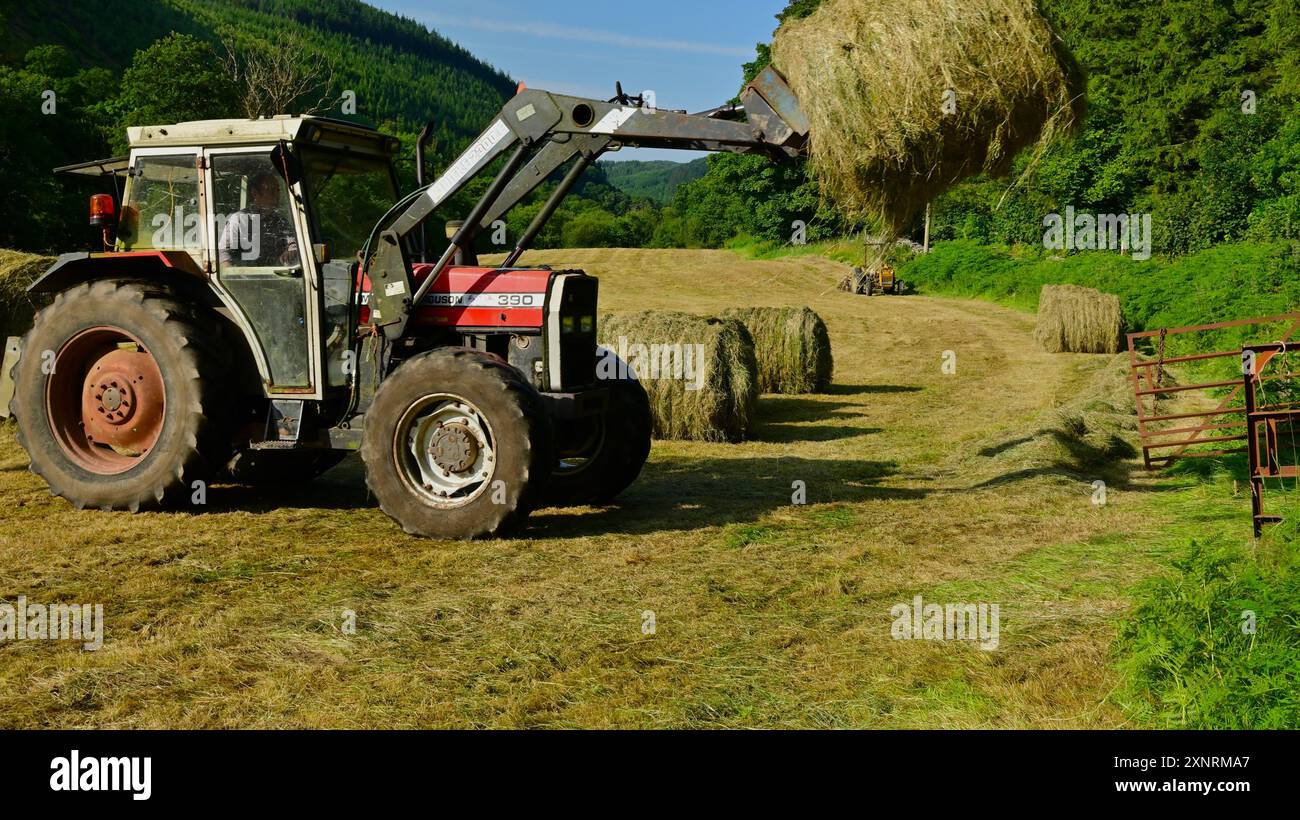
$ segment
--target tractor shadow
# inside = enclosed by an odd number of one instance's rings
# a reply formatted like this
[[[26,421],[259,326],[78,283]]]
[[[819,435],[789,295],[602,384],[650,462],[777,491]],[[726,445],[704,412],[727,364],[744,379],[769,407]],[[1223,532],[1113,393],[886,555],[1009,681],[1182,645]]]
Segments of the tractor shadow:
[[[732,458],[677,456],[649,462],[636,482],[611,507],[543,510],[533,512],[523,534],[538,537],[577,537],[601,534],[669,532],[755,521],[772,512],[792,507],[796,481],[805,482],[807,504],[922,498],[932,491],[887,486],[899,470],[893,461],[865,461],[787,456],[740,457]],[[760,402],[750,440],[767,443],[834,442],[878,434],[882,428],[854,423],[864,419],[865,403],[851,397],[919,391],[917,387],[836,385],[818,396],[763,396]],[[317,479],[272,486],[218,485],[210,488],[207,509],[265,513],[287,509],[344,511],[377,509],[377,503],[367,490],[361,458],[355,454]]]
[[[930,491],[895,487],[887,480],[898,474],[898,465],[891,461],[835,459],[795,456],[694,457],[679,455],[647,463],[638,480],[609,507],[539,510],[530,517],[526,534],[541,537],[574,537],[605,533],[638,534],[679,531],[756,521],[773,512],[793,507],[796,482],[804,482],[807,504],[846,503],[893,499],[919,500]],[[843,441],[882,433],[882,428],[854,423],[866,419],[868,404],[851,397],[874,394],[916,392],[914,387],[836,385],[823,394],[803,396],[767,395],[761,397],[749,439],[753,442],[787,444]]]
[[[378,505],[366,488],[364,467],[358,454],[348,456],[343,462],[313,480],[305,478],[300,482],[258,486],[236,485],[215,485],[209,489],[207,511],[234,511],[254,513],[266,513],[287,509],[355,510],[366,509],[377,509]],[[203,514],[203,508],[195,508],[195,514]]]
[[[606,533],[639,534],[678,531],[740,523],[752,523],[777,510],[792,508],[796,481],[805,482],[807,504],[844,503],[894,499],[916,500],[928,495],[928,491],[885,486],[886,480],[898,473],[896,463],[883,461],[856,461],[785,457],[747,458],[678,458],[648,463],[638,479],[613,506],[572,510],[539,510],[530,517],[526,535],[538,537],[575,537]]]
[[[677,458],[648,462],[639,478],[611,507],[535,510],[524,527],[523,537],[585,537],[604,534],[640,534],[688,530],[739,523],[752,523],[775,511],[792,507],[795,481],[805,482],[807,504],[922,498],[930,491],[883,486],[887,479],[898,474],[896,463],[883,461],[852,461],[780,456],[756,458]],[[195,515],[231,511],[261,514],[287,510],[314,510],[344,511],[377,509],[377,503],[367,490],[360,458],[353,456],[314,481],[267,487],[220,485],[210,487],[207,506],[193,510]]]

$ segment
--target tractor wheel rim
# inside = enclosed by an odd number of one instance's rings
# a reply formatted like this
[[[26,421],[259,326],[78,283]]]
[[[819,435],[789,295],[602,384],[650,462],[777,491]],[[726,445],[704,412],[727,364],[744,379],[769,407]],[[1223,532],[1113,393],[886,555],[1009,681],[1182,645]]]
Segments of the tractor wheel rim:
[[[490,485],[497,466],[496,439],[486,418],[474,404],[458,396],[440,393],[421,398],[410,406],[399,422],[394,437],[394,459],[403,483],[426,503],[439,508],[451,509],[465,506],[480,496]]]
[[[592,430],[579,446],[568,452],[561,451],[554,470],[555,474],[569,477],[582,472],[591,466],[605,445],[606,428],[605,419],[592,426]]]
[[[162,431],[166,409],[166,390],[158,363],[135,336],[117,327],[103,326],[83,330],[68,340],[54,356],[53,369],[46,382],[47,417],[53,436],[65,455],[81,468],[98,475],[117,475],[136,467],[154,451]]]

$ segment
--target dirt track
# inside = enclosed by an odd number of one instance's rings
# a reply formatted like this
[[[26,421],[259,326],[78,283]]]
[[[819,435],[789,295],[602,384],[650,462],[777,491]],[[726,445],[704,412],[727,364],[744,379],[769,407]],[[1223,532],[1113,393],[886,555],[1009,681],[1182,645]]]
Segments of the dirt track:
[[[368,501],[353,462],[311,485],[264,497],[241,488],[213,488],[205,512],[140,515],[77,512],[46,494],[5,426],[0,443],[0,599],[104,602],[108,633],[105,648],[93,654],[50,643],[0,644],[0,725],[271,726],[1042,726],[1115,725],[1122,718],[1104,699],[1112,683],[1105,652],[1125,588],[1149,569],[1153,555],[1138,546],[1156,524],[1143,512],[1141,482],[1094,507],[1088,478],[1007,457],[1100,370],[1101,357],[1047,355],[1033,347],[1031,317],[983,303],[922,298],[849,296],[833,289],[844,267],[814,257],[750,262],[726,251],[591,251],[538,252],[525,261],[582,268],[601,277],[601,305],[612,311],[667,308],[709,313],[734,305],[812,305],[828,322],[836,360],[835,387],[827,396],[763,398],[755,440],[738,446],[657,441],[646,474],[615,509],[538,512],[522,539],[475,544],[421,542],[405,536]],[[892,640],[890,608],[919,594],[928,602],[1000,603],[1001,647],[992,653],[964,644]],[[790,504],[795,481],[807,483],[808,506]],[[357,612],[357,634],[340,630],[343,610]],[[944,352],[956,354],[956,374],[943,373]],[[654,612],[655,635],[642,634],[645,612]]]

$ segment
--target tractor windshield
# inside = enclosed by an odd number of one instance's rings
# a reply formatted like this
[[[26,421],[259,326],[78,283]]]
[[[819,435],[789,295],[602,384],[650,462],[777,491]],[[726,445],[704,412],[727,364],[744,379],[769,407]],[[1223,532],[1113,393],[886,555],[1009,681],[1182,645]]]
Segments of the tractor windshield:
[[[312,232],[316,242],[329,243],[332,258],[349,259],[355,257],[367,240],[369,233],[394,203],[396,190],[390,165],[385,159],[311,148],[303,153],[306,183],[312,217]]]

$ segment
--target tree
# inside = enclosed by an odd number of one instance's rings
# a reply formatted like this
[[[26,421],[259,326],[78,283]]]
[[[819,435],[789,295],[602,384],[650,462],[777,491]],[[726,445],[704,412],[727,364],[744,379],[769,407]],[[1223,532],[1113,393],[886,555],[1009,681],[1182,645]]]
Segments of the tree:
[[[107,152],[98,123],[87,115],[87,110],[115,92],[116,80],[100,68],[81,69],[64,48],[46,45],[32,48],[22,57],[20,69],[0,64],[0,134],[0,190],[4,191],[4,218],[0,220],[0,247],[34,251],[66,251],[80,249],[89,237],[85,220],[86,195],[104,190],[83,180],[59,179],[49,172],[53,167],[102,156]]]
[[[232,102],[235,97],[233,87],[224,73],[221,61],[210,44],[195,37],[173,32],[137,53],[123,75],[121,90],[116,106],[121,132],[126,126],[169,123],[231,117],[237,114]],[[125,133],[118,133],[115,140],[118,145],[125,145]]]
[[[226,55],[223,65],[228,79],[237,92],[242,113],[249,118],[287,114],[309,115],[319,113],[329,108],[333,102],[329,95],[334,80],[332,71],[327,71],[319,58],[298,35],[281,31],[268,46],[260,44],[238,50],[229,40],[225,41]]]

